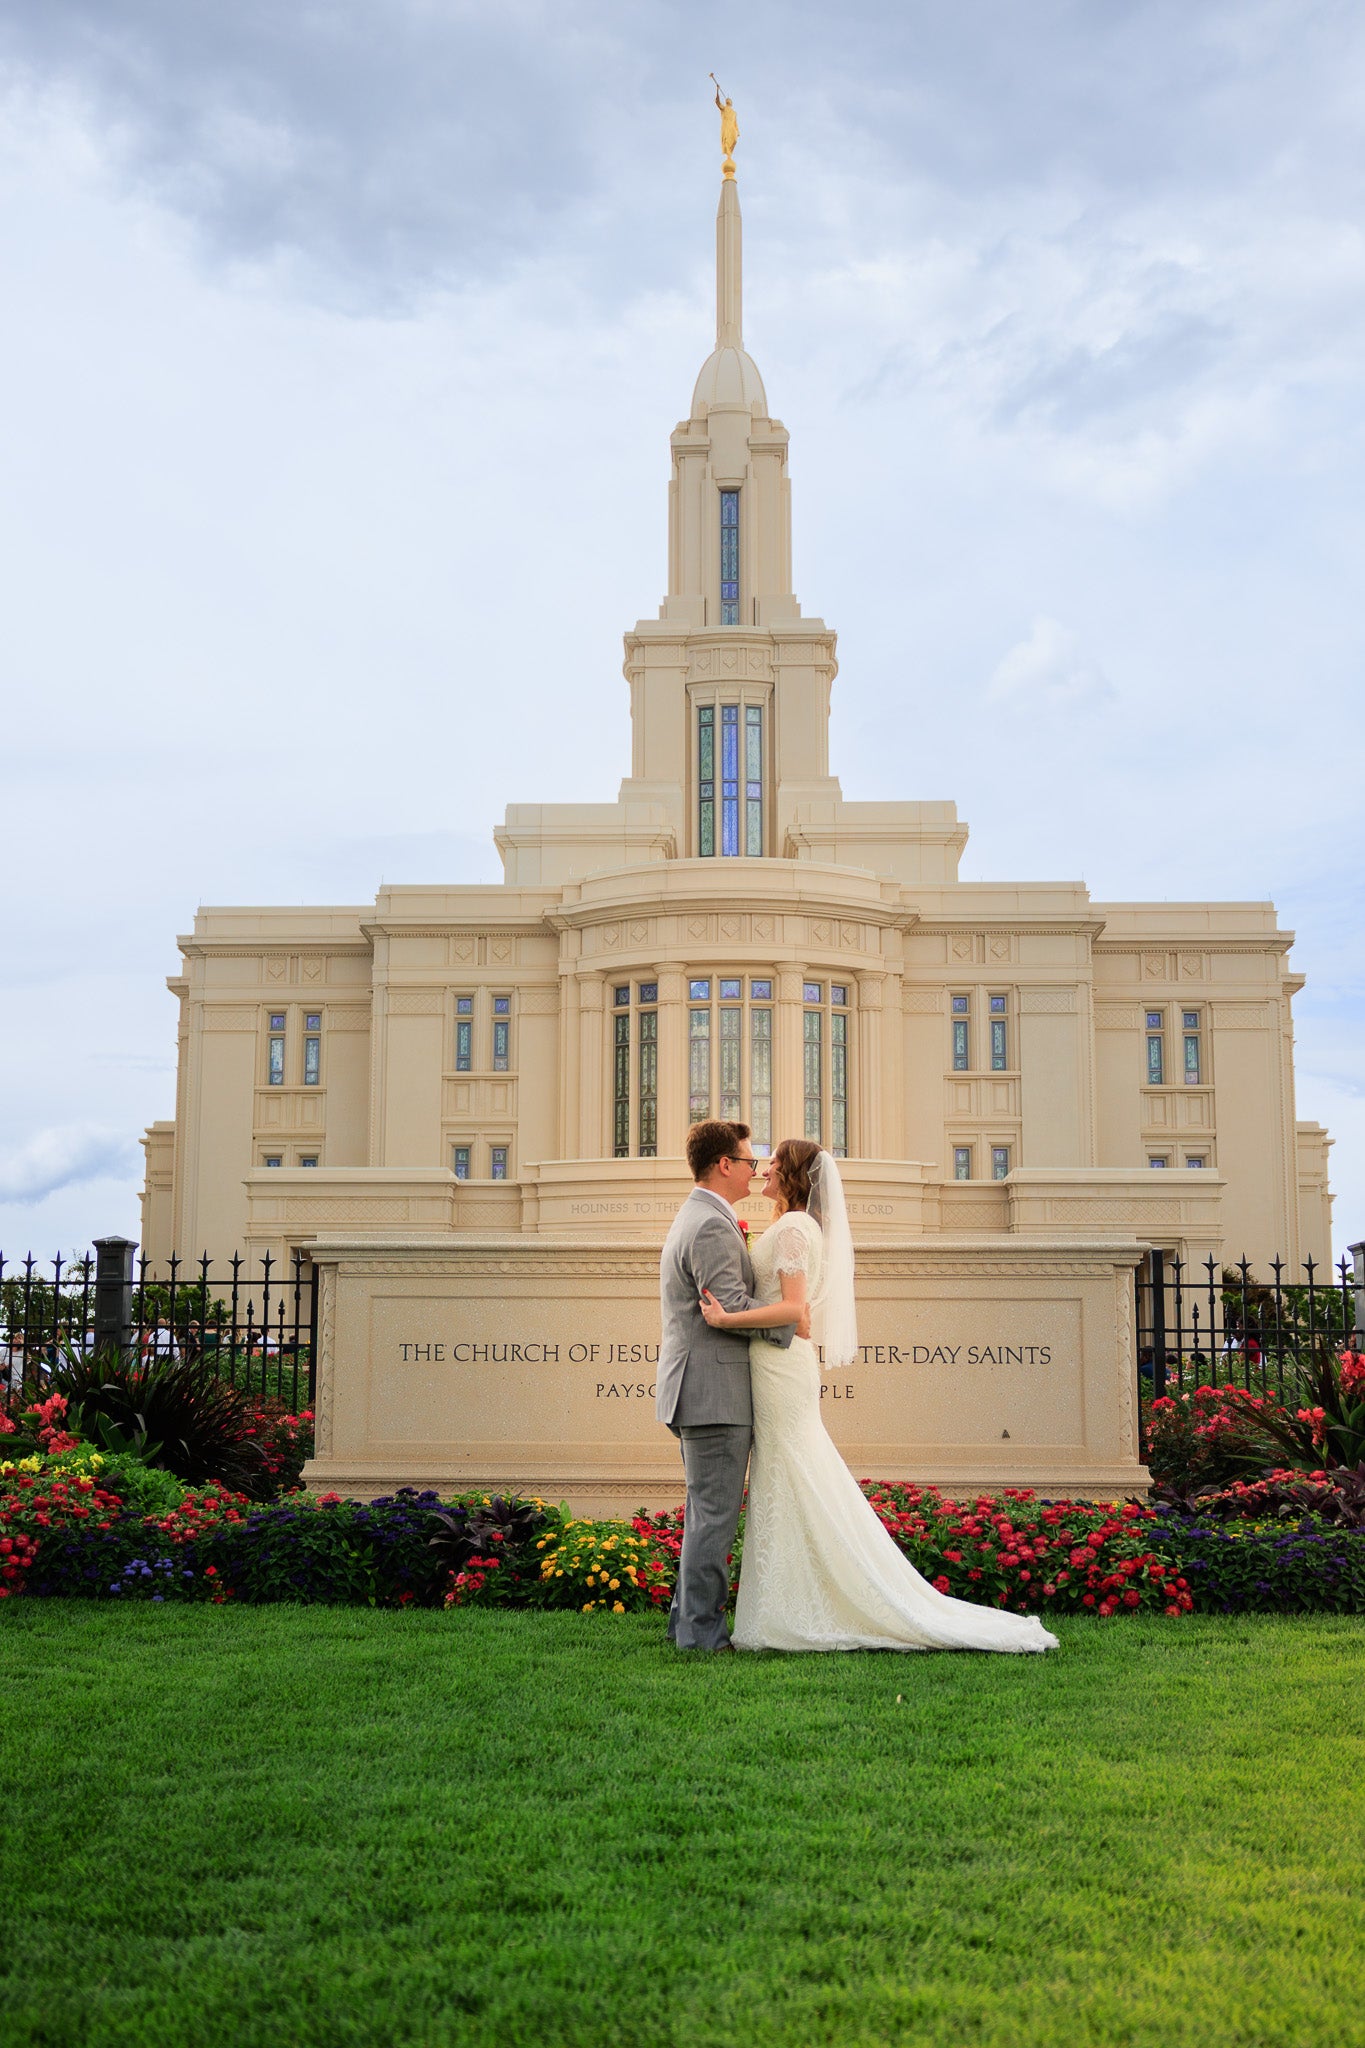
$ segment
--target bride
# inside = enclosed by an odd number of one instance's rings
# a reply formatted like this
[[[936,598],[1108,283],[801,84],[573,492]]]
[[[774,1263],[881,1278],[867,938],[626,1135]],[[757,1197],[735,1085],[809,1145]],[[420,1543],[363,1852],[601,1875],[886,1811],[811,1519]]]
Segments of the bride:
[[[820,1412],[820,1363],[812,1341],[796,1338],[785,1351],[765,1338],[761,1321],[776,1302],[811,1303],[827,1365],[851,1364],[857,1353],[852,1241],[838,1168],[832,1156],[806,1139],[781,1141],[767,1168],[763,1189],[779,1214],[751,1252],[758,1309],[728,1313],[707,1293],[701,1311],[712,1328],[755,1330],[751,1342],[753,1436],[742,1568],[733,1638],[736,1648],[811,1651],[863,1649],[969,1649],[1030,1653],[1055,1648],[1058,1640],[1036,1619],[955,1600],[937,1591],[914,1569],[880,1521],[825,1431]]]

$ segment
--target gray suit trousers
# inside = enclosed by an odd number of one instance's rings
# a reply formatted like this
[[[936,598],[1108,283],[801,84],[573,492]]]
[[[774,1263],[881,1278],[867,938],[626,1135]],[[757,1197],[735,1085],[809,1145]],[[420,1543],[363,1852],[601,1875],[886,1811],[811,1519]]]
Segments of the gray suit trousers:
[[[684,1425],[679,1429],[686,1480],[685,1526],[678,1576],[669,1616],[668,1633],[679,1649],[722,1650],[730,1641],[726,1618],[729,1596],[728,1558],[734,1542],[743,1498],[752,1427],[746,1422]]]

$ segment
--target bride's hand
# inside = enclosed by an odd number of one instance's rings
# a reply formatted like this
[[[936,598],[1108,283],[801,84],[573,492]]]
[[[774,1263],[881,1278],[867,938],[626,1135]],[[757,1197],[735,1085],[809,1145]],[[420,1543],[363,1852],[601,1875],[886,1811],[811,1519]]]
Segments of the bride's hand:
[[[730,1315],[722,1307],[709,1290],[703,1290],[699,1303],[700,1310],[707,1324],[714,1328],[726,1328],[730,1322]]]

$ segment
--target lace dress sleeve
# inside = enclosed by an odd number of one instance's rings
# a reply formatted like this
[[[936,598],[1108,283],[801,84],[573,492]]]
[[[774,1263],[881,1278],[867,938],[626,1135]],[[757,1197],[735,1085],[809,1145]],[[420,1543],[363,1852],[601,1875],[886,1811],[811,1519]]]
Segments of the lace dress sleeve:
[[[773,1260],[772,1269],[775,1274],[809,1274],[811,1246],[804,1221],[798,1213],[781,1218],[773,1227]]]

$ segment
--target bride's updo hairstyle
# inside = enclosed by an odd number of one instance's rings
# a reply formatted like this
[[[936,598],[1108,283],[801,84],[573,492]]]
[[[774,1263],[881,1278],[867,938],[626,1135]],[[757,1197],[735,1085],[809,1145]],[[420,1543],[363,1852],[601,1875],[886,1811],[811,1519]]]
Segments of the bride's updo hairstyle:
[[[784,1211],[807,1208],[811,1187],[811,1170],[821,1148],[806,1138],[780,1140],[773,1156],[778,1177],[777,1186],[778,1196]]]

